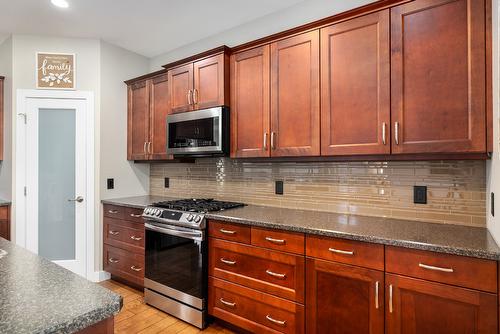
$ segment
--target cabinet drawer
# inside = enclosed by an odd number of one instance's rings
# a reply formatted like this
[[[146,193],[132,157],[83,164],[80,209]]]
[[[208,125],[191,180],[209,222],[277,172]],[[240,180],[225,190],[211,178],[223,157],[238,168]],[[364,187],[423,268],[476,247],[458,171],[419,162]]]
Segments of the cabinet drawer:
[[[209,234],[210,237],[218,238],[233,241],[247,244],[251,244],[251,230],[250,226],[246,226],[242,225],[226,223],[212,220],[210,220],[208,224]]]
[[[211,315],[224,320],[240,327],[254,333],[304,333],[304,306],[251,289],[210,277],[209,280],[209,302],[208,310]]]
[[[275,295],[284,298],[303,303],[304,295],[305,258],[290,254],[235,243],[213,238],[209,238],[209,275],[226,280]]]
[[[259,228],[251,227],[251,241],[252,245],[293,253],[300,254],[304,254],[305,250],[305,238],[304,234]]]
[[[393,273],[439,282],[480,290],[495,293],[497,293],[497,264],[495,261],[452,255],[433,252],[410,249],[388,246],[386,249],[386,271]]]
[[[139,253],[144,253],[144,227],[141,225],[123,220],[119,220],[107,217],[104,217],[104,235],[103,237],[104,243]]]
[[[124,219],[125,215],[125,207],[118,206],[112,205],[103,205],[103,215],[106,217],[114,218],[119,219]]]
[[[104,254],[103,263],[104,270],[112,274],[113,275],[128,281],[143,286],[144,280],[144,255],[130,252],[104,244],[103,255]]]
[[[144,221],[142,217],[143,209],[133,208],[127,208],[129,207],[125,208],[125,214],[124,219],[127,220],[139,223],[144,223]]]
[[[306,238],[306,255],[309,257],[313,257],[333,261],[360,266],[384,271],[384,246],[381,245],[335,238],[308,235]]]
[[[9,207],[7,206],[1,206],[0,209],[0,220],[10,220],[9,215]]]

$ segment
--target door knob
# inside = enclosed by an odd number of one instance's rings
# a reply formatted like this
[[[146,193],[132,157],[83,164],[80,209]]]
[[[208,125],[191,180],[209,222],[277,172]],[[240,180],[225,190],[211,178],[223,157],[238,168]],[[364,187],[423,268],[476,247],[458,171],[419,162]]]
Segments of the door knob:
[[[81,196],[79,196],[74,199],[68,199],[69,202],[76,202],[80,203],[84,201],[84,198]]]

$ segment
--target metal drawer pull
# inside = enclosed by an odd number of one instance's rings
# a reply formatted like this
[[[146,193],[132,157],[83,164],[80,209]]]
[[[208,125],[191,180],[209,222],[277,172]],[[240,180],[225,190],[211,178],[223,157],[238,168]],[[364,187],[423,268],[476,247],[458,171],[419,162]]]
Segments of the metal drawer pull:
[[[327,249],[331,252],[345,255],[354,255],[354,251],[348,251],[340,250],[332,248]]]
[[[286,326],[286,321],[281,321],[274,319],[269,315],[266,315],[266,319],[271,322],[277,325],[282,326]]]
[[[130,214],[131,217],[137,218],[142,217],[142,214]]]
[[[142,270],[142,268],[134,267],[136,266],[132,266],[129,268],[137,272],[138,272]]]
[[[430,270],[439,271],[443,272],[452,273],[454,272],[453,268],[445,268],[428,265],[420,263],[419,262],[419,267]]]
[[[120,211],[116,210],[108,210],[108,213],[112,214],[116,214]]]
[[[220,298],[220,302],[225,305],[231,307],[233,307],[233,309],[236,305],[236,303],[232,302],[225,301],[223,298]]]
[[[236,261],[232,261],[224,259],[225,258],[220,258],[220,261],[228,265],[235,265],[236,263]]]
[[[226,229],[221,228],[219,231],[224,234],[232,235],[236,234],[236,231],[228,230],[224,230]]]
[[[286,240],[282,239],[276,239],[269,237],[265,237],[265,241],[266,240],[272,243],[279,244],[285,244],[286,242]]]
[[[113,258],[109,258],[108,261],[111,263],[117,263],[120,261],[118,260]]]
[[[109,233],[109,234],[114,235],[119,235],[119,231],[114,231],[110,230]]]
[[[390,285],[389,286],[389,312],[392,313],[393,313],[393,288],[392,284]]]
[[[286,278],[286,274],[283,274],[275,273],[269,270],[266,270],[266,274],[267,274],[274,277],[282,279],[285,279]]]
[[[375,305],[376,309],[379,309],[379,281],[376,281],[375,286]]]
[[[138,241],[142,240],[142,237],[131,236],[130,238],[133,240]]]

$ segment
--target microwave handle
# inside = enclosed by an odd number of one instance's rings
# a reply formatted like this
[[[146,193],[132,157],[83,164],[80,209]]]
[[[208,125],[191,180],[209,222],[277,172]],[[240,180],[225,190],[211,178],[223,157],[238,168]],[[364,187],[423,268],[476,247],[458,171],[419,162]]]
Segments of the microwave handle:
[[[161,227],[147,223],[145,223],[145,229],[148,230],[168,235],[176,236],[189,239],[198,241],[202,241],[203,239],[203,233],[201,232],[194,232],[182,231],[168,228],[164,227]]]

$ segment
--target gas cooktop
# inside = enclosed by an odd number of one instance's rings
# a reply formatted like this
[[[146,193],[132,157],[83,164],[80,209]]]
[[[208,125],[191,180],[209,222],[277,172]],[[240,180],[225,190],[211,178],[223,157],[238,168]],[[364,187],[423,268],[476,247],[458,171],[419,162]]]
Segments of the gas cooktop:
[[[233,208],[241,207],[246,204],[234,202],[220,201],[212,199],[204,199],[184,199],[158,202],[153,204],[154,207],[176,210],[188,212],[209,213],[207,212],[221,211]]]

